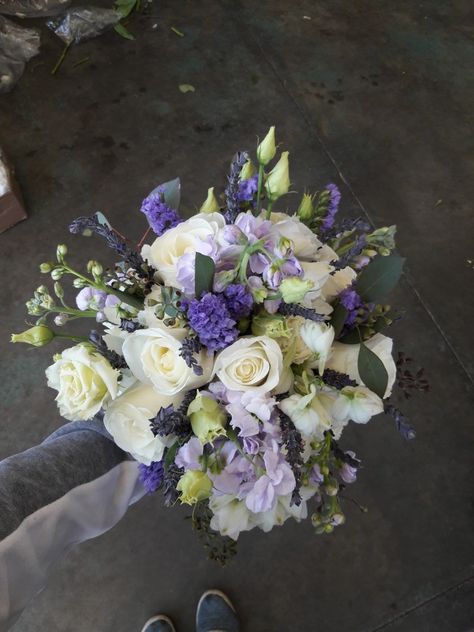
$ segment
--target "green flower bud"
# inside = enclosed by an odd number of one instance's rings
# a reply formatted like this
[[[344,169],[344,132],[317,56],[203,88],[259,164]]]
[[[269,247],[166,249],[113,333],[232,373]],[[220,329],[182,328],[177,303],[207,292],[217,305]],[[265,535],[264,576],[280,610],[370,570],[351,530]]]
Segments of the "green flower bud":
[[[313,202],[313,198],[310,194],[304,193],[301,202],[297,211],[297,214],[301,221],[306,222],[310,221],[312,219],[314,212]]]
[[[257,156],[258,162],[262,165],[267,165],[274,157],[276,152],[275,137],[275,126],[272,126],[263,140],[257,147]]]
[[[11,334],[11,342],[16,343],[20,342],[32,345],[36,347],[40,347],[45,345],[52,341],[55,336],[54,332],[49,329],[46,325],[37,325],[19,334]]]
[[[282,281],[280,285],[279,290],[285,303],[297,303],[301,302],[307,293],[309,291],[313,288],[314,284],[311,280],[307,279],[307,280],[296,277],[288,277]]]
[[[73,281],[73,285],[76,289],[80,289],[85,287],[87,286],[87,282],[80,278],[75,278]]]
[[[206,213],[219,212],[220,208],[218,201],[214,194],[214,187],[208,188],[208,194],[206,199],[200,208],[200,212]]]
[[[212,490],[212,483],[206,473],[198,470],[189,470],[179,480],[176,488],[180,493],[180,499],[181,503],[192,505],[209,497]]]
[[[57,247],[56,256],[58,261],[61,262],[67,253],[68,251],[67,246],[64,244],[59,244]]]
[[[96,262],[95,263],[92,267],[91,271],[95,279],[100,278],[103,273],[103,267],[100,263]]]
[[[195,398],[188,407],[187,414],[190,419],[193,432],[198,438],[203,445],[213,442],[217,437],[226,435],[225,427],[226,421],[226,414],[219,404],[212,398],[202,395],[198,392]]]
[[[51,273],[51,276],[52,280],[57,281],[61,279],[64,274],[64,270],[65,269],[57,267],[59,268],[54,268]]]
[[[54,289],[55,295],[59,298],[65,297],[64,296],[64,290],[59,282],[55,282],[54,285]]]
[[[270,201],[274,201],[288,192],[290,187],[289,170],[289,159],[288,161],[289,152],[285,151],[281,155],[279,160],[270,173],[269,173],[265,182],[265,187]]]
[[[253,299],[257,303],[263,303],[266,299],[268,294],[268,290],[262,285],[261,287],[251,287],[249,288],[252,294]]]
[[[59,313],[54,319],[54,323],[58,326],[63,326],[67,323],[69,319],[69,315],[64,313]]]
[[[256,336],[260,336],[264,335],[273,338],[287,337],[290,333],[286,324],[286,319],[284,316],[275,314],[276,315],[263,314],[265,315],[258,315],[253,318],[251,327],[252,333]]]
[[[255,172],[255,168],[253,162],[249,159],[244,165],[240,173],[239,177],[241,181],[246,180],[250,178],[254,175]]]
[[[53,269],[55,266],[56,265],[52,262],[43,262],[45,263],[41,263],[39,267],[41,273],[50,273]]]
[[[26,306],[28,314],[31,315],[40,315],[43,313],[42,310],[36,301],[32,299],[30,299],[30,300],[26,302]]]
[[[44,285],[39,285],[41,286],[38,286],[35,292],[40,295],[47,295],[49,292],[48,287]]]

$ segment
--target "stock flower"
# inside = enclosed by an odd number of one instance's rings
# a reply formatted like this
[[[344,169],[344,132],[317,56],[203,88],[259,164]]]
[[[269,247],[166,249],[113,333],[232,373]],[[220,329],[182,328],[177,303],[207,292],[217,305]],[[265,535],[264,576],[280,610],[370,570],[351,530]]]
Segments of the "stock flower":
[[[206,499],[210,496],[212,489],[212,483],[207,474],[199,470],[189,470],[180,478],[176,488],[180,493],[180,499],[181,503],[192,505],[198,502]]]
[[[213,398],[198,393],[195,398],[190,404],[188,408],[187,413],[190,419],[193,432],[203,445],[211,443],[217,438],[226,435],[225,427],[226,423],[226,414],[220,405]]]
[[[283,357],[278,343],[267,336],[244,336],[219,353],[215,362],[214,373],[230,391],[262,390],[268,392],[278,388],[280,382],[283,366]]]
[[[119,372],[111,367],[108,361],[101,355],[92,351],[89,346],[81,344],[64,350],[55,363],[46,369],[46,374],[48,386],[58,391],[56,398],[61,415],[70,421],[91,419],[101,408],[105,403],[116,398],[118,391],[118,380]]]
[[[256,152],[258,161],[261,165],[265,165],[269,163],[274,157],[276,152],[275,137],[275,126],[271,126],[267,134],[263,140],[258,146]]]
[[[338,395],[332,407],[332,414],[337,422],[344,423],[351,420],[357,423],[366,423],[374,416],[383,412],[383,403],[379,396],[363,386],[351,387],[353,386],[347,386],[338,392]]]
[[[226,494],[211,496],[209,502],[209,506],[213,514],[210,525],[212,529],[219,532],[223,535],[231,538],[237,541],[240,532],[249,530],[254,526],[251,521],[252,516],[244,501],[238,500],[235,496]]]
[[[209,381],[212,370],[213,358],[205,352],[196,353],[198,363],[203,369],[202,375],[196,375],[192,368],[188,366],[180,354],[182,342],[188,333],[188,329],[170,328],[162,324],[158,324],[151,328],[136,330],[127,337],[123,344],[123,355],[134,376],[142,383],[153,385],[158,392],[164,395],[172,395],[201,386]]]
[[[11,342],[16,343],[25,343],[37,347],[44,346],[53,340],[55,336],[54,332],[45,325],[37,325],[19,334],[11,334]]]
[[[330,325],[323,323],[306,320],[300,329],[300,335],[308,349],[314,354],[317,363],[319,374],[323,375],[325,364],[330,353],[332,345],[334,340],[335,334],[334,328]]]
[[[295,478],[292,469],[283,457],[277,451],[271,450],[267,450],[264,455],[263,459],[265,468],[265,473],[257,480],[245,499],[247,507],[254,513],[258,513],[271,510],[277,502],[277,497],[287,495],[291,493],[295,487]]]
[[[265,187],[270,201],[274,201],[288,192],[290,187],[288,151],[284,151],[281,155],[280,159],[267,176],[265,183]]]

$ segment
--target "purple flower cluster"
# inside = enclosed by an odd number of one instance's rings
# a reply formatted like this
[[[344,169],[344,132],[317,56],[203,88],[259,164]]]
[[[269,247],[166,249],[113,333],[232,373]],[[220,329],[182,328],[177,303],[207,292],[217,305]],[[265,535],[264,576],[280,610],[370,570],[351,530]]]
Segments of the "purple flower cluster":
[[[146,215],[150,226],[155,233],[160,236],[169,229],[174,227],[182,221],[177,212],[166,205],[163,199],[163,195],[162,191],[158,191],[158,193],[153,193],[143,200],[140,210]]]
[[[340,292],[339,297],[340,303],[344,306],[347,311],[346,319],[344,325],[347,327],[352,327],[355,323],[360,309],[363,305],[363,302],[360,296],[352,285]]]
[[[214,351],[225,348],[234,342],[238,337],[238,330],[236,326],[236,321],[232,318],[223,295],[207,292],[199,299],[193,299],[190,303],[188,309],[188,318],[190,327],[195,331],[202,345],[206,347],[209,351]]]
[[[147,465],[140,462],[138,466],[140,479],[148,493],[153,493],[159,488],[163,480],[164,472],[162,461],[157,461]]]
[[[241,284],[232,284],[227,286],[224,292],[224,296],[227,308],[232,319],[238,321],[250,315],[253,304],[253,298],[247,287]]]
[[[322,231],[329,231],[333,226],[335,221],[335,217],[338,211],[339,205],[341,198],[341,194],[339,188],[334,184],[331,183],[326,186],[326,192],[329,194],[328,199],[326,214],[323,220],[322,225]]]
[[[241,202],[252,201],[254,198],[258,188],[258,174],[248,179],[241,181],[239,184],[238,201]]]

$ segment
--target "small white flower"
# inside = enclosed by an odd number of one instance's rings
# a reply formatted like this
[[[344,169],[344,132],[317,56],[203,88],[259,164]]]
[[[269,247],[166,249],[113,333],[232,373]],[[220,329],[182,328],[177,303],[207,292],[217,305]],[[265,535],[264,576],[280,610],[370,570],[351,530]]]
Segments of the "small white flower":
[[[335,335],[334,328],[328,324],[306,320],[300,329],[300,335],[308,349],[313,353],[316,359],[319,373],[322,376],[328,356],[329,356]]]
[[[346,386],[338,393],[338,397],[336,398],[332,407],[332,414],[336,422],[344,424],[351,420],[357,423],[366,423],[374,416],[383,412],[383,402],[378,396],[367,388],[363,386],[351,387],[353,386]]]

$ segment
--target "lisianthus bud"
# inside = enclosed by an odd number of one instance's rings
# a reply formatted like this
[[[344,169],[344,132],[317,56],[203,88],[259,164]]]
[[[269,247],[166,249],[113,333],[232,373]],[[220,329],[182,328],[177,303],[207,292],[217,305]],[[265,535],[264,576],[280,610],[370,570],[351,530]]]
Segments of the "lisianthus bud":
[[[282,281],[279,287],[282,297],[285,303],[297,303],[301,302],[307,293],[312,289],[314,285],[312,281],[308,279],[306,280],[299,277],[288,277]]]
[[[46,325],[37,325],[19,334],[11,334],[11,342],[15,343],[19,342],[32,345],[36,347],[40,347],[45,345],[52,341],[55,336],[54,332],[49,329]]]
[[[226,435],[225,427],[226,421],[226,414],[218,403],[210,397],[204,396],[198,392],[195,398],[188,407],[187,414],[190,419],[193,431],[203,445],[213,442],[217,437]]]
[[[265,183],[265,187],[270,201],[274,201],[288,192],[290,187],[289,170],[289,159],[288,161],[289,152],[285,151],[281,155],[280,159],[268,175]]]
[[[275,137],[275,126],[272,126],[263,140],[257,147],[257,157],[258,161],[261,165],[265,165],[269,163],[274,157],[276,152]]]
[[[273,338],[281,338],[289,335],[285,317],[281,315],[273,315],[264,314],[253,317],[251,328],[253,334],[257,336],[267,336]]]
[[[209,497],[212,489],[212,483],[207,474],[199,470],[188,470],[179,480],[176,488],[180,493],[180,502],[187,504],[192,505]]]
[[[301,221],[306,222],[310,220],[313,216],[314,212],[313,201],[313,196],[312,196],[304,192],[301,202],[297,211],[297,214]]]
[[[240,173],[239,179],[242,181],[246,180],[250,178],[254,175],[255,171],[255,168],[252,161],[249,159],[244,165]]]
[[[219,203],[214,194],[214,187],[208,188],[208,193],[207,197],[205,201],[200,208],[200,212],[209,213],[218,212],[220,209]]]

